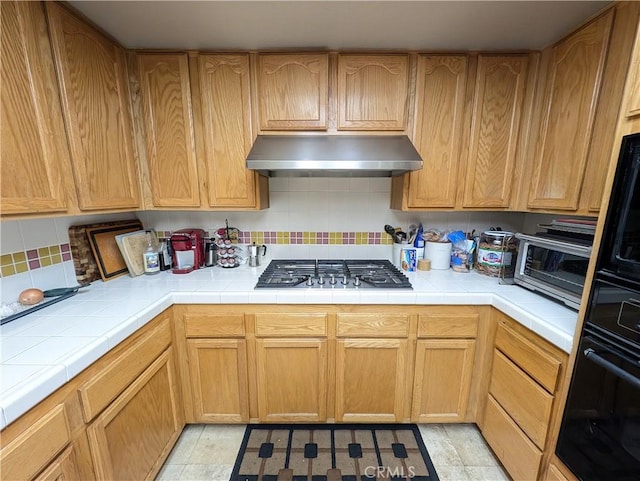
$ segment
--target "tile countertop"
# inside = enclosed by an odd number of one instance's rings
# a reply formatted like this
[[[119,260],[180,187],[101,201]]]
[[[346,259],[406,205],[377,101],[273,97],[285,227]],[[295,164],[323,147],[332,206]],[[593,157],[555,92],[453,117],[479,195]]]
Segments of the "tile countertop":
[[[306,289],[276,289],[254,290],[255,283],[264,266],[254,268],[242,266],[234,269],[207,268],[184,275],[175,275],[165,272],[155,276],[121,277],[105,283],[97,281],[71,298],[4,325],[0,329],[0,429],[5,427],[164,310],[174,304],[412,304],[491,305],[499,309],[566,352],[570,352],[578,313],[518,286],[498,284],[498,280],[473,272],[468,274],[434,270],[407,274],[414,289],[409,291],[365,289],[358,290]]]

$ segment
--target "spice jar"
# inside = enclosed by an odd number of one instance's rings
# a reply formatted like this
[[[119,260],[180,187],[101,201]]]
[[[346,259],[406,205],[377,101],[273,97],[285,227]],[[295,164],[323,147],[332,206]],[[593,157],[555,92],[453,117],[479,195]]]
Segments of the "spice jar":
[[[517,241],[513,232],[499,231],[486,231],[481,234],[477,254],[476,270],[483,274],[495,277],[513,277],[517,250]]]

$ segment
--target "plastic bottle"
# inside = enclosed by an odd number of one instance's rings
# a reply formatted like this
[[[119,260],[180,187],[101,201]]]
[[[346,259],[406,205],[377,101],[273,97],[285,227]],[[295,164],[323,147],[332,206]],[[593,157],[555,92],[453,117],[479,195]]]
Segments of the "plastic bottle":
[[[154,247],[151,238],[151,234],[147,232],[147,246],[143,254],[144,258],[144,270],[145,274],[151,275],[156,274],[160,272],[160,265],[159,254],[158,250]]]

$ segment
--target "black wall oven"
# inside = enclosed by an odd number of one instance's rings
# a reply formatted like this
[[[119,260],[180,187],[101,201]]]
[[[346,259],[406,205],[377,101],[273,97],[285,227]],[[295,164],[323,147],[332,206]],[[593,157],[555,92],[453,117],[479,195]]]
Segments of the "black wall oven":
[[[640,479],[640,351],[638,342],[640,338],[640,285],[636,291],[598,279],[595,288],[589,316],[582,333],[572,380],[556,450],[557,455],[582,481],[611,480],[628,481]]]
[[[640,133],[623,138],[611,196],[606,216],[602,241],[596,263],[596,274],[590,292],[590,296],[556,448],[556,454],[581,481],[640,481]]]

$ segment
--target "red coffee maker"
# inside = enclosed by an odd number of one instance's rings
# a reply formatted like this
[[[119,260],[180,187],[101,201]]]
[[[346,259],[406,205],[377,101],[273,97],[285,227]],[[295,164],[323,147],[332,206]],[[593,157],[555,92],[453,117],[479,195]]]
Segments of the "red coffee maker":
[[[188,228],[175,231],[170,238],[170,242],[172,253],[173,266],[172,271],[175,274],[185,274],[197,269],[204,267],[204,230]]]

